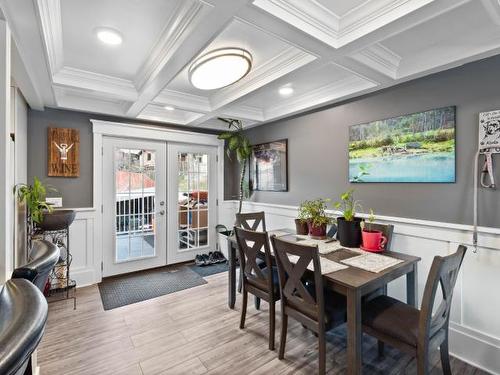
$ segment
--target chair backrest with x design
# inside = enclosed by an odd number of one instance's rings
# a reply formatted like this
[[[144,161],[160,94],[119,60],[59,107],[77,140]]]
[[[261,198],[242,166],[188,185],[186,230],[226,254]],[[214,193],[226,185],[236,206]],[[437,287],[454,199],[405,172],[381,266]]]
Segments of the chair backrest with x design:
[[[236,213],[236,226],[248,230],[255,231],[259,230],[266,233],[265,212],[261,212],[241,213]]]
[[[424,291],[419,326],[419,341],[423,343],[430,339],[443,328],[447,329],[452,301],[453,292],[460,268],[467,249],[467,247],[460,245],[455,253],[444,257],[438,256],[434,258]],[[436,296],[439,286],[441,289],[443,299],[437,309],[433,312],[434,305],[436,301]]]
[[[324,305],[323,282],[318,250],[317,246],[308,246],[283,240],[272,235],[271,240],[276,257],[276,261],[278,268],[281,296],[283,307],[294,310],[318,322],[323,320],[324,312]],[[313,281],[314,288],[306,286],[307,280]],[[310,263],[313,263],[313,273],[307,270]]]
[[[257,261],[260,255],[264,254],[267,270],[272,270],[272,262],[268,236],[266,232],[258,232],[236,227],[234,229],[238,245],[240,264],[240,269],[243,270],[243,279],[256,287],[266,291],[272,291],[273,289],[272,272],[264,272],[258,264]]]

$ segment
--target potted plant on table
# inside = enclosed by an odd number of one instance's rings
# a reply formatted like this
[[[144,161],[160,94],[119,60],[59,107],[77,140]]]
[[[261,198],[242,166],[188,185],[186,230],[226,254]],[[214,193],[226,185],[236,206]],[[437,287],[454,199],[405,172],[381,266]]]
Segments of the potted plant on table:
[[[326,213],[328,199],[324,199],[318,198],[319,199],[310,200],[302,202],[299,211],[299,221],[307,223],[308,229],[308,233],[312,238],[316,238],[321,239],[326,237],[326,233],[327,225],[331,223],[331,219]]]
[[[362,249],[367,251],[374,252],[379,252],[383,251],[387,242],[387,239],[380,230],[373,230],[372,225],[375,220],[375,215],[373,209],[370,209],[370,213],[367,219],[363,224],[362,237]]]
[[[337,218],[338,229],[337,238],[342,246],[349,247],[359,247],[361,243],[361,228],[360,224],[362,220],[355,216],[357,209],[361,207],[358,201],[354,199],[354,189],[350,189],[341,195],[341,200],[335,204],[335,208],[342,210],[342,216]]]

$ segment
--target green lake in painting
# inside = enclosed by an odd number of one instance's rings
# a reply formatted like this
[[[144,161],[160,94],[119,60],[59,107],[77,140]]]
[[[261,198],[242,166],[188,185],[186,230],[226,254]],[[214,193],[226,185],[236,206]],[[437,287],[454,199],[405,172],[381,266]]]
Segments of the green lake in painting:
[[[446,183],[455,182],[455,107],[447,107],[358,125],[351,126],[349,130],[349,182],[401,182]]]

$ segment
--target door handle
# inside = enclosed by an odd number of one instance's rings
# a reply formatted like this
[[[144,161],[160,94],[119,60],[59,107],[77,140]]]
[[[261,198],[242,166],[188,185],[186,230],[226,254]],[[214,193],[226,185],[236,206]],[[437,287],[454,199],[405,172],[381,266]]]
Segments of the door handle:
[[[165,216],[165,210],[163,209],[158,212],[156,213],[163,216],[164,214]]]

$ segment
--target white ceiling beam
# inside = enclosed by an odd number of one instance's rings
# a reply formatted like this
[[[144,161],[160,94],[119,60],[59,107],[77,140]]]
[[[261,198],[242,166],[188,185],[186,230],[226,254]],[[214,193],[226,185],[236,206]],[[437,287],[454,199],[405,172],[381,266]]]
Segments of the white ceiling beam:
[[[234,14],[251,0],[219,0],[212,8],[205,2],[199,10],[193,4],[192,12],[184,12],[184,26],[178,29],[179,20],[174,20],[172,26],[175,37],[173,42],[168,42],[169,48],[160,47],[164,54],[160,53],[154,64],[155,68],[150,70],[149,79],[139,79],[138,84],[143,82],[138,99],[128,110],[127,116],[136,117],[165,87],[184,67],[192,61],[193,57],[200,53],[232,19]],[[182,25],[183,20],[179,21]]]

